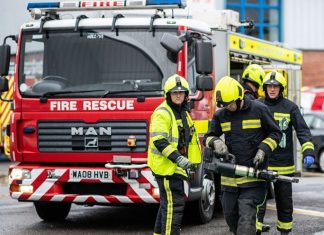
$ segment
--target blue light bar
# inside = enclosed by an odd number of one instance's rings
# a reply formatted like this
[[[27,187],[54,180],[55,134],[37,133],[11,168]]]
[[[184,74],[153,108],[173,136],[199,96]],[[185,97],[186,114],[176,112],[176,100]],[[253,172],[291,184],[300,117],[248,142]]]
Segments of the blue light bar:
[[[35,2],[33,3],[28,3],[27,8],[27,10],[29,10],[37,8],[59,8],[60,4],[60,2]]]
[[[177,5],[181,8],[185,8],[186,6],[186,0],[147,0],[147,5]]]

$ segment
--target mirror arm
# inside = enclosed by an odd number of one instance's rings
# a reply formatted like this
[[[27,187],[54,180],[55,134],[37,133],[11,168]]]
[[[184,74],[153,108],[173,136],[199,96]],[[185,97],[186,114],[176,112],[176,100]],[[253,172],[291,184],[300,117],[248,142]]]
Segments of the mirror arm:
[[[204,92],[206,91],[202,90],[202,93],[200,97],[191,99],[190,101],[194,102],[198,101],[202,101],[200,100],[204,99]]]
[[[17,35],[9,35],[5,37],[3,43],[3,45],[5,45],[8,38],[9,38],[16,42],[17,44],[18,39]]]

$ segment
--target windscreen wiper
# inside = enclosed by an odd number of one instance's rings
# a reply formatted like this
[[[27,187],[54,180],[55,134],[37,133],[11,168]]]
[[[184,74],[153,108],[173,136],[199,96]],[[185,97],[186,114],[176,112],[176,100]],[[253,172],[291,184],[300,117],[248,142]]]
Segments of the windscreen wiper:
[[[118,94],[127,93],[136,93],[151,92],[162,92],[163,90],[152,89],[150,90],[127,90],[111,91],[107,90],[101,97],[102,98],[106,97],[110,95]]]
[[[48,98],[51,97],[55,96],[56,95],[64,94],[81,93],[87,93],[91,92],[106,91],[101,89],[99,90],[75,90],[59,91],[55,91],[47,92],[41,95],[40,98],[41,103],[46,103]]]

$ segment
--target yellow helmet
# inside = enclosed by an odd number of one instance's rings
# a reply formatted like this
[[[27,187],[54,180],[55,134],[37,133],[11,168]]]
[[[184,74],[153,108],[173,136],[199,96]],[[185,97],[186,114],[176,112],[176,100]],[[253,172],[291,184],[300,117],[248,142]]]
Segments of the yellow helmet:
[[[181,91],[185,91],[186,95],[190,94],[189,93],[189,85],[187,81],[182,77],[176,74],[170,76],[167,80],[164,85],[164,92],[165,96],[170,92]]]
[[[268,72],[263,83],[263,89],[266,93],[266,85],[278,85],[281,87],[281,91],[282,93],[285,89],[286,90],[287,83],[286,80],[282,74],[276,71]]]
[[[244,94],[244,90],[241,84],[236,80],[228,76],[223,76],[219,81],[216,86],[214,96],[218,107],[224,107],[235,101],[239,100],[243,100]]]
[[[249,64],[251,65],[247,66],[242,75],[243,82],[244,81],[249,81],[257,85],[257,87],[260,87],[262,84],[265,77],[265,73],[262,67],[256,64]]]

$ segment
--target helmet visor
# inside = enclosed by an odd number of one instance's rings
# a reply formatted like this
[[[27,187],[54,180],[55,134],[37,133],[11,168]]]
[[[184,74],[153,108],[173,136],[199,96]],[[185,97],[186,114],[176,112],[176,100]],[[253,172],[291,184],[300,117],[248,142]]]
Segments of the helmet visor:
[[[226,107],[231,105],[232,104],[236,102],[236,101],[227,102],[217,101],[217,104],[216,104],[218,108],[226,108]]]
[[[172,93],[175,92],[179,92],[183,91],[184,92],[188,92],[188,91],[185,87],[181,86],[178,86],[173,88],[169,91]]]

